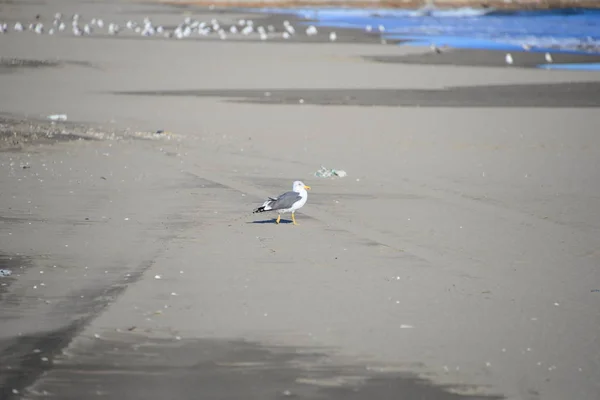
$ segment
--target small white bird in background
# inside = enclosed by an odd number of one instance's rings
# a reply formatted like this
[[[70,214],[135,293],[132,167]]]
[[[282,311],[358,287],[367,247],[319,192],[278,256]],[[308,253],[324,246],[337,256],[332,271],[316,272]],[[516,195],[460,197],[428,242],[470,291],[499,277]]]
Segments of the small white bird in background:
[[[108,27],[108,33],[112,35],[115,35],[119,33],[120,28],[117,24],[111,23],[110,23]]]
[[[246,36],[252,33],[253,31],[253,27],[250,25],[246,25],[242,31],[242,34]]]
[[[336,32],[331,32],[329,36],[330,41],[332,41],[332,42],[337,40],[337,36]]]
[[[316,27],[311,25],[306,30],[306,35],[311,36],[316,35],[318,32]]]
[[[434,44],[430,44],[430,48],[432,52],[434,52],[438,54],[440,54],[442,51],[439,47]]]
[[[260,213],[268,211],[275,211],[279,213],[276,220],[276,224],[279,224],[281,219],[281,214],[291,212],[293,224],[297,225],[295,218],[295,211],[296,211],[304,206],[307,200],[308,196],[307,190],[312,189],[301,181],[295,181],[293,184],[292,191],[284,193],[275,198],[269,197],[269,199],[263,203],[263,205],[255,209],[252,213]]]
[[[548,63],[552,63],[553,61],[552,55],[551,54],[547,52],[546,54],[545,52],[545,59]]]
[[[289,21],[285,20],[283,23],[283,24],[285,31],[291,35],[294,35],[295,33],[295,28],[291,25]]]
[[[514,61],[512,55],[509,53],[507,53],[505,57],[505,60],[506,64],[512,65]]]

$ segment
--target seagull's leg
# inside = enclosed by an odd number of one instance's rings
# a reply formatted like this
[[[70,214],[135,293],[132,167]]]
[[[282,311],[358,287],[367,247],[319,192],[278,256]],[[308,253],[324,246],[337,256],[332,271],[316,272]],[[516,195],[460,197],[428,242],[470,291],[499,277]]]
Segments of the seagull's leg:
[[[279,213],[276,220],[276,224],[279,224],[280,222],[281,216]]]
[[[295,212],[292,212],[292,220],[294,225],[299,225],[296,223],[295,216]]]

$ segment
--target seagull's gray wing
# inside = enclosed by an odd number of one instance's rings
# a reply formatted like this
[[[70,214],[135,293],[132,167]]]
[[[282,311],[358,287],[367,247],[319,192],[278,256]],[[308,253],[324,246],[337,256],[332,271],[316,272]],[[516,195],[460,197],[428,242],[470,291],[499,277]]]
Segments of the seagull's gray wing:
[[[291,208],[293,204],[302,198],[297,192],[290,191],[283,194],[279,196],[268,204],[271,210],[287,209]]]

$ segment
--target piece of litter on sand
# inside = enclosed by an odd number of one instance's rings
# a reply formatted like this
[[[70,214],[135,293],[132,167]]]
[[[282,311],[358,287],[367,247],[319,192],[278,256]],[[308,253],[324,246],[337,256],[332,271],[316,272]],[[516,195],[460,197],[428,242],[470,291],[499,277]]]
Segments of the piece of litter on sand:
[[[0,277],[7,277],[12,275],[12,271],[7,269],[0,269]]]
[[[600,289],[592,289],[591,292],[596,292],[600,293]],[[1,277],[1,272],[0,275]]]
[[[65,114],[52,114],[54,115],[49,115],[47,118],[53,121],[66,121],[67,119],[67,115]]]
[[[347,173],[343,170],[329,169],[323,166],[321,166],[319,170],[314,173],[315,177],[327,178],[332,177],[343,177],[347,176]]]
[[[154,278],[158,280],[163,278],[162,277],[161,275],[155,275],[155,277]]]
[[[405,324],[401,324],[400,327],[402,329],[408,329],[415,328],[411,325]]]

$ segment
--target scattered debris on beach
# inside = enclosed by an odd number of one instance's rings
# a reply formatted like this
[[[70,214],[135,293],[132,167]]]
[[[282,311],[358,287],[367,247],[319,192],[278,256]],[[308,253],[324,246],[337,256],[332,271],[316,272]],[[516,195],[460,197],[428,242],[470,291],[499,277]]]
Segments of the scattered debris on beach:
[[[0,151],[23,149],[28,146],[73,141],[110,140],[115,141],[131,139],[171,141],[181,141],[184,137],[178,134],[164,130],[156,131],[116,130],[112,127],[104,126],[91,126],[87,124],[68,122],[60,118],[53,119],[47,118],[28,118],[3,113],[0,117]],[[31,167],[24,164],[23,169],[27,169]]]
[[[329,169],[323,166],[319,169],[319,170],[315,172],[314,176],[316,177],[323,178],[329,178],[338,177],[342,178],[347,176],[347,172],[343,170]]]

